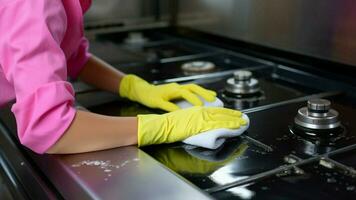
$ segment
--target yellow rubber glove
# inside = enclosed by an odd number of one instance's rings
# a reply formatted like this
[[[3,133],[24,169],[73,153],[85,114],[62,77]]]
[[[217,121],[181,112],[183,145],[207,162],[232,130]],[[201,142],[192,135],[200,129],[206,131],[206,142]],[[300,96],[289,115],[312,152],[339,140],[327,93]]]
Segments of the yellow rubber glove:
[[[179,99],[184,99],[186,100],[195,106],[202,106],[203,102],[199,99],[197,95],[201,96],[201,97],[210,102],[214,101],[216,96],[215,92],[203,88],[195,84],[180,85],[176,83],[165,84],[156,86],[151,84],[140,78],[134,75],[126,75],[121,81],[119,91],[120,96],[125,97],[129,99],[140,103],[148,107],[155,108],[159,108],[168,111],[175,111],[181,108],[169,101]]]
[[[206,107],[197,106],[186,109],[183,109],[161,115],[152,114],[146,115],[138,115],[138,146],[165,143],[171,143],[183,140],[195,134],[214,129],[223,128],[236,129],[240,127],[240,125],[245,125],[246,121],[240,117],[243,115],[240,111],[232,110],[224,108]]]

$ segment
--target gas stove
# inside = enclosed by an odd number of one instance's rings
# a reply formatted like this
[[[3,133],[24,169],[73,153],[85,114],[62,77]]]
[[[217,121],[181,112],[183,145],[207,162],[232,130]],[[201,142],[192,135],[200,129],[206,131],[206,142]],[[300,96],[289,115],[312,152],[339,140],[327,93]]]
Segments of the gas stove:
[[[136,74],[155,84],[178,82],[182,84],[195,83],[217,92],[225,107],[241,110],[249,115],[251,122],[250,128],[241,136],[227,140],[225,144],[216,150],[210,150],[191,146],[180,143],[158,145],[142,148],[145,152],[188,181],[218,199],[273,199],[277,198],[290,199],[313,199],[317,198],[330,199],[349,199],[356,194],[356,170],[356,160],[353,155],[356,150],[356,110],[355,97],[344,92],[352,87],[340,82],[298,69],[212,46],[166,35],[159,42],[157,34],[146,35],[155,39],[138,39],[143,43],[134,45],[142,47],[128,49],[137,53],[143,53],[150,42],[156,43],[152,51],[174,49],[174,54],[162,54],[151,60],[146,57],[138,62],[121,63],[115,60],[106,59],[124,72]],[[97,113],[119,116],[134,116],[138,114],[157,113],[165,113],[160,110],[151,109],[112,95],[108,100],[96,104],[80,102],[90,110]],[[127,48],[130,38],[118,40],[111,35],[104,38],[118,48]],[[89,94],[102,100],[107,98],[96,92]],[[78,94],[79,102],[84,97]]]

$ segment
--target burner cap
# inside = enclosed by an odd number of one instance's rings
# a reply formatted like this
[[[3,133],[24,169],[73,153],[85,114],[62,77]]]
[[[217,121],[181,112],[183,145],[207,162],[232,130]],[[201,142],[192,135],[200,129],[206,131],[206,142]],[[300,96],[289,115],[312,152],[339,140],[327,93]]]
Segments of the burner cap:
[[[260,88],[258,80],[252,77],[252,73],[249,71],[243,70],[239,70],[235,72],[234,73],[234,77],[227,80],[226,91],[233,94],[242,94],[240,95],[248,94],[252,94],[260,92]]]
[[[141,32],[130,32],[128,36],[124,41],[124,43],[128,44],[129,45],[142,45],[147,42],[148,42],[148,39],[145,37],[144,36]]]
[[[205,61],[191,61],[193,62],[188,62],[183,64],[181,68],[182,68],[182,70],[189,72],[204,72],[213,70],[215,68],[215,64],[211,62]]]
[[[241,81],[249,81],[252,77],[252,73],[249,71],[243,70],[238,71],[234,72],[234,79],[236,82]]]
[[[325,99],[313,99],[308,101],[307,106],[308,107],[303,107],[298,110],[298,113],[294,120],[294,123],[304,128],[312,129],[317,130],[325,130],[334,129],[340,127],[341,124],[339,120],[339,113],[335,110],[330,108],[331,102]]]

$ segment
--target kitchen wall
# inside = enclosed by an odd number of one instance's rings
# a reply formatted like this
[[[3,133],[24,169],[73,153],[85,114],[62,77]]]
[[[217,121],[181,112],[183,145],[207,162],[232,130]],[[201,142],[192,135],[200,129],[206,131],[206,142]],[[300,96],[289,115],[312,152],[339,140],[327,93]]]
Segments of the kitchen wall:
[[[151,0],[93,0],[92,6],[86,14],[85,17],[85,23],[87,26],[94,25],[123,24],[127,26],[138,24],[147,24],[156,22],[161,21],[168,21],[168,13],[169,1]]]
[[[276,48],[294,52],[323,58],[356,66],[356,1],[352,0],[270,0],[266,1],[260,0],[180,0],[179,13],[179,25],[191,27],[203,31],[223,36]]]

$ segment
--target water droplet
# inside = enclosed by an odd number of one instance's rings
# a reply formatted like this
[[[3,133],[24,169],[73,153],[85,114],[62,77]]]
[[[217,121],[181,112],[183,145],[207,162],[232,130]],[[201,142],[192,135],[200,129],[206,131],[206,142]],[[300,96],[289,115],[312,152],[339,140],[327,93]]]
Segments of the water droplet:
[[[327,181],[329,183],[336,183],[336,179],[334,178],[328,178]]]
[[[107,169],[105,169],[104,172],[108,173],[112,171],[113,170]]]
[[[325,167],[330,169],[334,168],[334,164],[326,160],[322,159],[319,161],[319,164]]]
[[[351,185],[353,186],[349,186],[345,189],[349,191],[354,191],[355,190],[355,186]]]
[[[304,174],[304,170],[301,169],[297,167],[294,167],[294,171],[295,173],[300,175],[303,174]]]
[[[290,156],[285,156],[284,159],[285,162],[291,164],[295,163],[296,162],[298,161],[294,158]]]
[[[263,190],[267,190],[270,189],[266,186],[262,186],[261,189]]]

